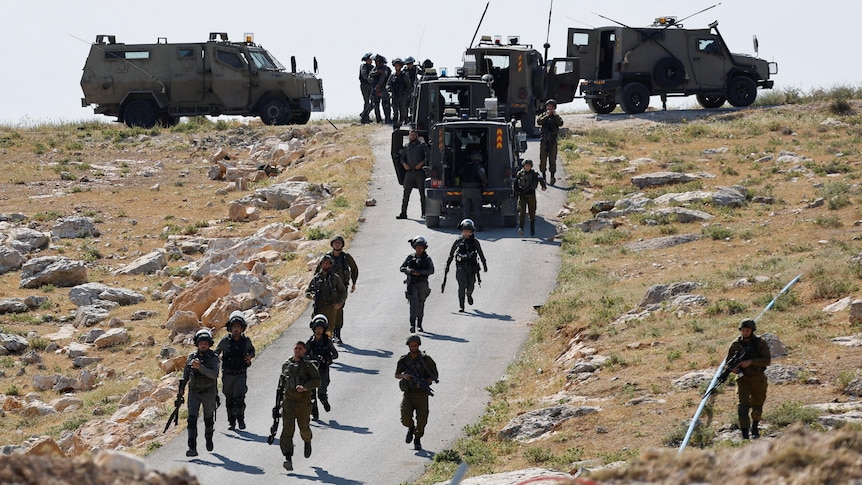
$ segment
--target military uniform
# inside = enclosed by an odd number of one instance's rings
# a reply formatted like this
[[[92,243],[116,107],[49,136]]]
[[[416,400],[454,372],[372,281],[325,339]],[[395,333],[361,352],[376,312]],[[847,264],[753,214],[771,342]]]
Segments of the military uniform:
[[[540,171],[544,177],[547,168],[550,170],[550,179],[551,185],[555,184],[556,161],[558,150],[558,140],[559,130],[563,123],[562,119],[557,113],[551,114],[548,110],[537,117],[537,122],[540,126],[541,130],[540,153]]]
[[[371,96],[372,103],[376,118],[376,122],[381,123],[380,105],[382,104],[385,118],[384,123],[391,123],[391,105],[389,95],[386,89],[386,84],[391,74],[391,69],[386,65],[386,61],[384,57],[378,55],[375,59],[375,66],[369,74],[369,81],[372,87]]]
[[[225,396],[228,419],[230,430],[238,421],[240,429],[245,429],[245,411],[246,407],[245,398],[248,391],[247,380],[247,368],[251,365],[246,362],[246,356],[255,357],[255,349],[250,338],[242,334],[238,340],[233,339],[231,334],[227,334],[220,341],[214,351],[222,358],[222,392]]]
[[[420,255],[412,254],[408,256],[400,267],[400,271],[407,275],[406,283],[407,287],[405,295],[409,302],[410,322],[411,332],[415,332],[416,326],[421,330],[424,316],[424,309],[425,301],[431,292],[427,277],[434,273],[434,267],[432,259],[424,252]],[[416,271],[416,276],[410,273]]]
[[[483,166],[483,162],[482,155],[477,152],[469,153],[466,163],[463,164],[457,174],[460,178],[461,200],[463,214],[463,218],[471,218],[479,222],[481,215],[483,186],[487,183],[487,174]],[[476,230],[482,230],[481,225],[477,225]]]
[[[465,296],[469,305],[473,305],[473,294],[477,278],[481,281],[479,274],[479,259],[487,273],[487,262],[479,242],[472,234],[468,237],[461,236],[452,245],[446,265],[447,274],[453,258],[456,263],[456,278],[458,285],[458,296],[460,311],[463,312],[465,307]]]
[[[756,437],[760,437],[757,425],[761,418],[766,397],[768,384],[765,372],[766,367],[771,363],[771,355],[767,342],[752,333],[751,337],[746,339],[741,336],[731,344],[727,357],[728,361],[740,351],[745,351],[745,360],[751,360],[751,364],[747,367],[738,369],[743,373],[736,380],[738,399],[738,413],[739,425],[744,438],[748,438],[749,426]]]
[[[536,171],[532,169],[528,171],[522,168],[515,176],[513,189],[518,198],[519,223],[518,226],[520,235],[523,235],[523,229],[528,212],[529,216],[531,231],[531,235],[535,235],[535,216],[537,204],[536,193],[537,187],[541,184],[542,188],[546,190],[546,184],[542,176]]]
[[[363,56],[363,61],[359,69],[359,77],[360,89],[363,100],[363,109],[361,113],[361,123],[370,123],[369,115],[373,107],[371,94],[372,88],[370,77],[371,72],[374,67],[372,62],[370,62],[371,54],[369,52]],[[369,62],[365,62],[367,58]]]
[[[335,308],[336,305],[343,305],[347,297],[347,293],[345,285],[340,276],[331,269],[328,271],[319,270],[312,279],[306,291],[306,296],[314,300],[314,305],[313,314],[324,314],[329,321],[335,322],[338,317],[338,309]]]
[[[198,433],[197,422],[201,407],[203,408],[203,415],[205,427],[205,437],[208,451],[212,451],[212,442],[217,406],[217,383],[220,367],[219,358],[213,350],[208,349],[204,352],[197,351],[189,355],[180,382],[179,397],[181,397],[186,386],[188,387],[188,418],[187,422],[188,432],[188,449],[187,456],[197,456],[196,446]],[[200,361],[200,369],[193,369],[193,363],[196,359]]]
[[[308,357],[316,361],[320,378],[320,384],[315,393],[313,401],[312,415],[316,420],[319,416],[318,399],[323,406],[325,411],[329,412],[330,408],[328,397],[328,387],[330,383],[330,366],[334,360],[338,359],[338,352],[329,336],[325,332],[318,338],[315,334],[307,341]]]
[[[345,286],[345,301],[341,304],[343,305],[334,312],[334,320],[328,320],[332,330],[332,334],[339,342],[341,339],[341,332],[344,322],[344,307],[348,294],[347,287],[351,285],[355,286],[358,278],[359,270],[354,258],[342,249],[339,255],[336,255],[334,250],[327,253],[333,260],[331,271],[338,275]],[[319,263],[315,272],[321,271]]]
[[[416,378],[435,381],[439,378],[436,364],[432,358],[422,351],[415,356],[408,353],[401,356],[398,360],[395,373],[396,377],[406,374],[411,375],[411,380],[401,379],[400,385],[403,395],[400,407],[402,425],[408,428],[407,442],[414,441],[415,449],[421,449],[420,438],[423,437],[429,414],[429,393],[415,382]]]
[[[412,86],[409,75],[402,69],[396,69],[392,73],[387,81],[386,87],[391,97],[392,109],[392,116],[393,128],[398,128],[408,120],[408,104],[412,90]],[[398,62],[403,68],[403,62],[397,60],[393,62],[398,66]]]
[[[429,155],[429,146],[418,139],[409,141],[407,145],[402,149],[400,156],[400,163],[406,165],[403,183],[403,190],[401,210],[398,218],[403,219],[407,218],[407,210],[411,193],[414,188],[418,189],[420,199],[421,213],[424,218],[425,212],[425,198],[424,187],[426,175],[423,167],[426,165]]]
[[[296,426],[298,425],[301,437],[304,442],[310,443],[313,438],[310,426],[310,421],[312,410],[312,396],[314,391],[320,384],[320,374],[315,364],[305,356],[297,361],[292,357],[283,363],[278,386],[278,392],[282,399],[282,408],[283,428],[280,438],[280,447],[283,455],[290,461],[294,451],[293,440]],[[296,390],[297,386],[302,386],[306,389],[302,391]],[[310,454],[310,446],[306,446],[307,454]]]

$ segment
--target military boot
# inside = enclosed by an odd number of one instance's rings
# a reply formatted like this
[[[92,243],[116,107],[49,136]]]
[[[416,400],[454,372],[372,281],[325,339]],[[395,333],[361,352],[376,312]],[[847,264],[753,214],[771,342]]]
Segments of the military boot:
[[[749,429],[745,427],[744,427],[742,428],[741,429],[742,439],[747,440],[749,439]]]
[[[415,450],[422,450],[422,448],[421,441],[419,436],[416,436],[413,441]]]
[[[195,457],[199,455],[196,450],[197,428],[197,416],[193,417],[189,417],[187,422],[188,436],[188,449],[186,453],[186,457]]]
[[[285,461],[284,459],[283,465],[284,469],[288,471],[292,471],[293,470],[292,459],[292,455],[287,455],[289,456],[285,456]]]
[[[415,319],[411,319],[410,324],[410,333],[415,333],[416,329],[416,326]]]
[[[417,327],[420,332],[424,331],[423,328],[422,323],[423,317],[418,317],[417,320]]]
[[[304,444],[304,456],[305,458],[309,458],[312,454],[312,450],[311,441],[305,441]]]
[[[407,432],[405,440],[406,443],[410,443],[414,438],[415,428],[412,426],[410,426],[407,431]]]
[[[246,406],[244,397],[236,399],[236,417],[239,429],[243,430],[246,429],[246,426],[244,418]]]
[[[757,421],[753,421],[751,427],[751,437],[754,439],[759,439],[760,435],[759,430],[759,422]]]
[[[317,400],[315,399],[312,404],[312,419],[316,421],[320,420],[319,419],[319,412]]]
[[[227,399],[226,406],[227,416],[229,425],[228,430],[235,430],[236,424],[237,415],[235,403],[234,399]]]
[[[205,439],[206,447],[207,451],[213,451],[214,447],[213,439],[214,431],[214,420],[205,420]]]
[[[328,400],[328,396],[321,396],[320,399],[321,403],[323,407],[324,411],[329,412],[331,411],[331,406]]]

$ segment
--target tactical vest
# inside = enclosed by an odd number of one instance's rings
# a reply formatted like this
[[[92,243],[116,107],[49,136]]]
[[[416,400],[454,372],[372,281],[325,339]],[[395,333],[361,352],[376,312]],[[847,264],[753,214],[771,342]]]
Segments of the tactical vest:
[[[217,385],[217,380],[209,377],[199,371],[194,369],[190,369],[189,378],[189,390],[195,392],[206,392]],[[202,356],[198,356],[198,352],[192,353],[188,358],[186,366],[191,366],[192,361],[198,357],[201,361],[201,366],[213,369],[217,368],[213,363],[213,358],[218,363],[218,356],[211,350],[207,350]]]
[[[245,370],[248,366],[245,361],[245,356],[248,355],[250,339],[246,336],[242,335],[239,341],[234,341],[229,334],[222,339],[228,341],[227,345],[222,354],[222,362],[223,370],[230,370],[234,371]]]
[[[324,334],[322,338],[318,340],[312,337],[307,341],[308,356],[316,360],[320,366],[328,366],[333,362],[332,355],[329,345],[330,340],[329,337]]]

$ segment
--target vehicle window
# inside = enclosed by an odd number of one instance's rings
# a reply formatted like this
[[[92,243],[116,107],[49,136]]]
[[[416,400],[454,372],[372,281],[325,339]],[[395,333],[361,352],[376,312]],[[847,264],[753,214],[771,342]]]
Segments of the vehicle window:
[[[589,46],[589,34],[580,32],[574,32],[571,41],[572,45],[583,46]]]
[[[105,59],[149,59],[149,51],[109,51],[105,50]]]
[[[553,74],[564,74],[573,73],[575,70],[575,63],[572,61],[558,61],[553,63]]]
[[[715,39],[698,39],[697,43],[697,47],[698,51],[705,53],[711,54],[715,54],[719,53],[719,47]]]
[[[220,50],[220,48],[217,52],[217,60],[230,66],[237,69],[245,69],[245,65],[242,60],[238,53],[230,51]]]
[[[259,70],[277,70],[277,68],[270,60],[262,51],[256,51],[250,50],[248,54],[251,60],[253,65]]]
[[[194,49],[188,48],[179,48],[178,51],[178,57],[183,58],[190,58],[194,57]]]
[[[483,59],[482,64],[482,72],[491,72],[493,75],[493,70],[501,70],[509,68],[509,55],[490,55],[486,54]]]

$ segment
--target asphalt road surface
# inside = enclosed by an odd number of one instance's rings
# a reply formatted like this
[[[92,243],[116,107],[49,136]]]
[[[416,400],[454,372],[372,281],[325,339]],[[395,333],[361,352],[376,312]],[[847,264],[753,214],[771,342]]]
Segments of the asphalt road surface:
[[[421,218],[417,191],[412,194],[406,221],[394,219],[400,210],[402,189],[397,181],[389,154],[389,129],[381,128],[371,137],[376,162],[368,196],[377,200],[377,206],[365,208],[360,230],[346,250],[354,256],[360,269],[356,292],[349,295],[345,310],[344,345],[339,347],[340,357],[331,367],[330,412],[321,411],[320,421],[312,422],[313,454],[308,460],[302,456],[302,442],[297,429],[292,473],[283,469],[279,444],[267,445],[281,363],[292,355],[294,342],[309,338],[310,309],[276,341],[258,355],[249,371],[246,430],[228,431],[225,408],[218,409],[214,452],[204,450],[203,423],[199,420],[198,457],[186,458],[186,431],[146,458],[150,467],[165,471],[186,467],[204,484],[263,484],[306,481],[333,484],[396,484],[414,481],[437,452],[449,449],[463,433],[463,426],[476,422],[489,400],[486,388],[500,379],[525,342],[531,321],[537,315],[533,305],[542,305],[554,287],[559,266],[559,243],[547,241],[555,232],[553,217],[565,201],[567,183],[562,169],[557,172],[558,184],[538,194],[537,237],[519,237],[515,228],[502,228],[498,216],[484,219],[485,231],[477,233],[488,261],[489,272],[481,274],[482,284],[474,292],[475,304],[459,314],[454,263],[444,293],[440,291],[449,248],[459,234],[455,227],[461,218],[441,219],[441,227],[427,230]],[[409,334],[408,308],[400,265],[413,250],[406,240],[419,234],[426,236],[436,272],[430,279],[432,295],[427,299],[421,349],[437,362],[440,379],[430,400],[430,418],[422,442],[425,450],[416,451],[404,441],[406,429],[401,425],[399,407],[401,396],[394,374],[397,358],[408,351],[404,341]],[[538,166],[538,141],[530,141],[526,156]]]

